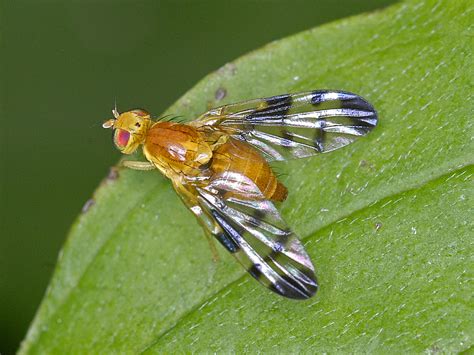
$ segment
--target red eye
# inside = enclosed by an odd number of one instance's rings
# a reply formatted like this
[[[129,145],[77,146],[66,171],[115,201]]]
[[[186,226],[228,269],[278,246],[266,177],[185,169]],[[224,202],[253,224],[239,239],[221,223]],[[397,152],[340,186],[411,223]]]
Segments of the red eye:
[[[130,133],[128,131],[120,129],[117,129],[115,135],[115,140],[116,144],[119,148],[123,148],[127,146],[130,137]]]

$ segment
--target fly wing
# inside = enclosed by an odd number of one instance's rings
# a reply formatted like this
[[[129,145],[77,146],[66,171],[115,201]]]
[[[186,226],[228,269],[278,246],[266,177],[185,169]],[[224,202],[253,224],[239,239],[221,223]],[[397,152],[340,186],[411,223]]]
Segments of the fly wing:
[[[226,172],[212,180],[206,187],[195,187],[198,194],[199,215],[209,217],[215,224],[201,223],[207,231],[216,237],[227,250],[234,255],[249,273],[261,283],[280,295],[295,299],[307,299],[314,295],[318,287],[314,272],[314,268],[309,257],[297,237],[288,227],[272,203],[266,199],[255,184],[248,178],[243,175],[232,172]]]
[[[349,92],[320,90],[311,92],[281,95],[218,107],[203,114],[190,124],[203,130],[221,131],[231,135],[235,138],[245,141],[257,148],[268,161],[283,160],[308,157],[319,153],[329,152],[347,145],[371,131],[377,125],[377,114],[373,106],[360,96]]]

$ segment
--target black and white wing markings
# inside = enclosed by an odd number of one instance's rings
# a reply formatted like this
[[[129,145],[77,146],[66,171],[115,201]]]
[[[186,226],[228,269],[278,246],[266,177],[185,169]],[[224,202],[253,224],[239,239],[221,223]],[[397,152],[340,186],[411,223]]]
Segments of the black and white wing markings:
[[[314,268],[309,257],[297,237],[288,227],[272,203],[264,198],[256,185],[249,178],[237,173],[227,172],[212,181],[209,185],[203,188],[197,188],[199,205],[207,216],[212,216],[216,224],[211,232],[229,252],[233,254],[249,273],[261,283],[275,292],[283,296],[296,299],[307,299],[314,295],[318,287],[314,272]]]
[[[192,125],[203,129],[220,130],[232,135],[236,138],[248,142],[258,149],[268,161],[307,157],[318,153],[329,152],[347,145],[371,131],[377,125],[377,114],[373,106],[360,96],[348,92],[320,90],[309,92],[276,96],[223,106],[213,109],[199,117]]]

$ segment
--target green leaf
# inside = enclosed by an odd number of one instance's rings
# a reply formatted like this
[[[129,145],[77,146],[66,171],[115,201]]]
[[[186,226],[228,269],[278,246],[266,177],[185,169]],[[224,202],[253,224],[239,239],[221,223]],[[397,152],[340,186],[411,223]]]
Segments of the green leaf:
[[[109,352],[142,351],[169,353],[179,350],[202,352],[256,351],[379,352],[458,352],[472,347],[474,330],[472,315],[472,245],[472,122],[472,5],[469,0],[443,1],[408,1],[378,13],[360,16],[317,28],[267,45],[208,76],[167,111],[192,119],[211,106],[282,93],[328,88],[353,91],[368,99],[379,111],[380,124],[369,136],[340,151],[308,159],[275,165],[291,194],[281,208],[284,217],[302,239],[316,267],[321,289],[315,297],[303,303],[284,299],[263,288],[241,269],[232,257],[220,247],[221,261],[214,263],[201,229],[173,192],[170,183],[156,172],[114,170],[94,194],[93,200],[74,225],[58,261],[56,271],[41,306],[21,348],[21,353]]]

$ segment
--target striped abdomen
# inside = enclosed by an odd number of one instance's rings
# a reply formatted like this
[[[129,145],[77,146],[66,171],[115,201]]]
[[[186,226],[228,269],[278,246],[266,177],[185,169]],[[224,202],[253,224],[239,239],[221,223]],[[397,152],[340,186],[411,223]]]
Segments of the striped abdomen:
[[[257,150],[247,143],[239,141],[230,137],[227,142],[216,149],[213,153],[213,158],[210,168],[213,173],[217,175],[226,171],[237,172],[249,178],[255,183],[266,198],[275,201],[282,201],[286,199],[287,195],[287,190],[285,186],[278,181],[276,176],[267,162]]]

